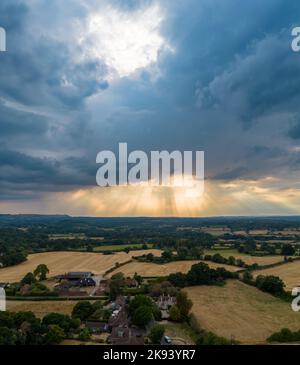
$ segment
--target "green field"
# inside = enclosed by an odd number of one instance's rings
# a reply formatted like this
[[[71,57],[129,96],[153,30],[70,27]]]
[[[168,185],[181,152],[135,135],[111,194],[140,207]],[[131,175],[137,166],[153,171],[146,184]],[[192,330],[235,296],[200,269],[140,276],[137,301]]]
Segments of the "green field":
[[[255,263],[262,266],[267,265],[278,263],[283,261],[284,260],[284,256],[279,255],[257,256],[252,256],[248,254],[243,253],[239,253],[236,249],[217,249],[215,250],[211,249],[209,250],[205,250],[205,255],[210,255],[219,254],[226,258],[230,256],[243,260],[246,264],[250,265]]]
[[[127,247],[129,247],[131,250],[136,249],[141,249],[143,245],[144,244],[123,244],[121,245],[106,245],[94,247],[94,252],[113,251],[122,251]],[[148,248],[152,248],[153,246],[153,244],[147,244]]]
[[[243,253],[239,253],[236,249],[206,249],[208,250],[204,250],[204,254],[207,255],[211,255],[218,254],[222,255],[222,256],[227,258],[230,256],[238,257],[243,256],[250,256],[248,255]]]

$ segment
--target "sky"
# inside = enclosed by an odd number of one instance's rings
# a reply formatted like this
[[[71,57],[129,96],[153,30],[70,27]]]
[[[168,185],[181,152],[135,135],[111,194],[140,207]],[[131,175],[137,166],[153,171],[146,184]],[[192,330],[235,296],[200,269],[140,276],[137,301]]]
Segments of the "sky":
[[[0,213],[28,213],[103,216],[204,216],[227,215],[284,215],[300,213],[300,184],[299,180],[300,152],[300,54],[291,51],[292,28],[300,25],[300,2],[295,0],[208,0],[64,0],[0,0],[0,27],[5,28],[7,36],[7,52],[0,52]],[[184,187],[151,187],[144,184],[102,188],[96,185],[97,153],[103,150],[117,151],[119,142],[127,142],[129,150],[205,151],[205,190],[203,195]]]

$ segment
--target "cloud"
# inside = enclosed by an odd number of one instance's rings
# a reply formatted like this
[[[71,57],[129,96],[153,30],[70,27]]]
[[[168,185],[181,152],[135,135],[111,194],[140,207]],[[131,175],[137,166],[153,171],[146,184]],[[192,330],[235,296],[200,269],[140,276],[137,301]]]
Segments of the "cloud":
[[[267,176],[275,176],[286,181],[285,189],[297,182],[299,129],[300,57],[290,49],[290,29],[299,22],[300,3],[287,4],[285,0],[275,0],[271,2],[245,1],[242,8],[235,0],[223,2],[212,0],[175,2],[170,0],[87,1],[3,0],[0,4],[0,25],[6,28],[8,35],[8,52],[0,54],[0,89],[1,195],[3,200],[16,198],[20,203],[23,195],[29,208],[31,199],[36,208],[42,205],[33,202],[59,192],[72,195],[76,191],[94,189],[96,171],[95,156],[102,149],[116,150],[119,142],[128,142],[129,149],[156,150],[204,150],[206,158],[206,177],[216,185],[210,194],[219,198],[228,191],[216,186],[225,182],[247,181],[260,181]],[[106,205],[119,208],[120,204],[114,205],[112,195],[107,193]],[[267,199],[263,201],[271,210],[279,207]],[[253,190],[241,196],[261,197]],[[171,197],[166,203],[174,207]],[[249,209],[243,205],[237,212]]]

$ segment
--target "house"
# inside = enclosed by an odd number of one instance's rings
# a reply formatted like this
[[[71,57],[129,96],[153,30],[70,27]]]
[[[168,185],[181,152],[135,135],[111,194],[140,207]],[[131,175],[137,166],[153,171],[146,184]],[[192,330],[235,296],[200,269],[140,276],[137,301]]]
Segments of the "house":
[[[70,282],[78,282],[81,280],[90,278],[94,275],[93,274],[92,272],[69,272],[63,275],[60,275],[56,277],[59,281],[66,280]]]
[[[108,292],[109,291],[109,287],[110,281],[109,279],[102,279],[100,282],[96,292],[96,295],[102,295]]]
[[[172,306],[176,304],[176,298],[169,295],[161,295],[158,299],[156,303],[158,306],[160,310],[166,310],[170,308]]]
[[[96,334],[97,333],[107,332],[109,328],[107,323],[103,322],[95,321],[86,321],[85,324],[86,327],[90,329],[92,333]]]
[[[139,333],[137,333],[132,329],[128,327],[118,326],[112,329],[112,331],[110,339],[112,344],[115,345],[144,345],[144,337]]]
[[[30,294],[31,290],[31,285],[28,284],[24,284],[20,289],[21,296],[22,295],[26,295]]]
[[[142,334],[136,329],[129,327],[129,321],[127,313],[126,303],[126,299],[122,296],[118,296],[112,306],[114,310],[110,319],[108,325],[111,331],[110,341],[114,345],[144,345],[144,338]]]

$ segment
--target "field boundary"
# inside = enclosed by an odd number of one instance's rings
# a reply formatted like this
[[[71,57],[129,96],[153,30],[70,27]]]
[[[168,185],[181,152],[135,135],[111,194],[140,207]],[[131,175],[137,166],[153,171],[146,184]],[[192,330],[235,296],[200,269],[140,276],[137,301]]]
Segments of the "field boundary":
[[[35,301],[39,302],[46,301],[70,301],[77,300],[75,301],[94,300],[106,300],[109,298],[106,296],[93,296],[67,297],[21,297],[7,296],[6,299],[8,301]]]

